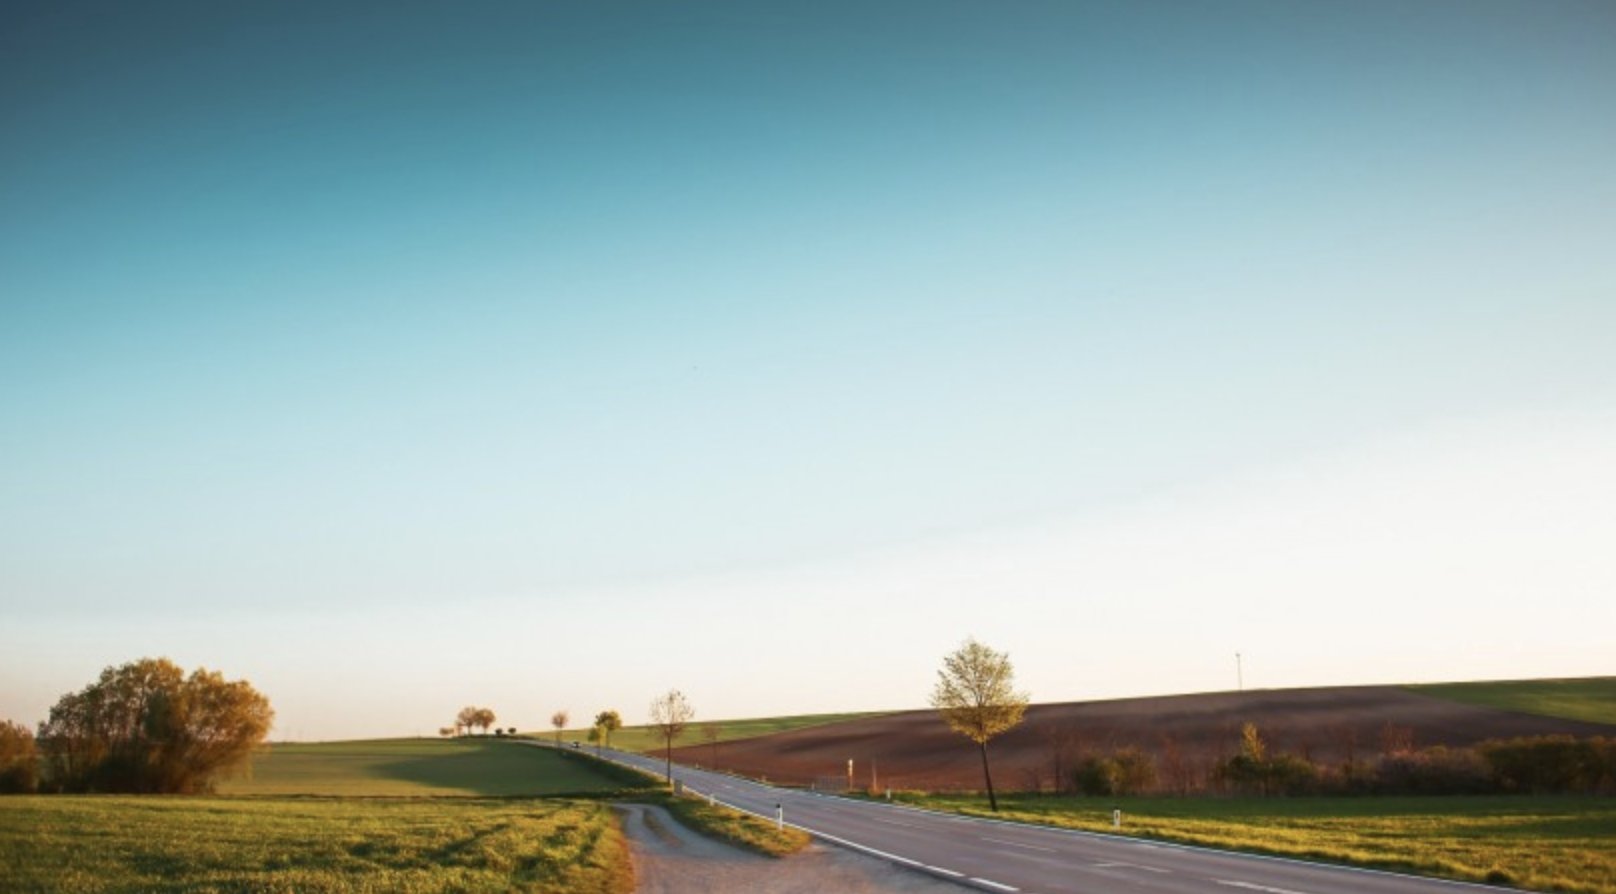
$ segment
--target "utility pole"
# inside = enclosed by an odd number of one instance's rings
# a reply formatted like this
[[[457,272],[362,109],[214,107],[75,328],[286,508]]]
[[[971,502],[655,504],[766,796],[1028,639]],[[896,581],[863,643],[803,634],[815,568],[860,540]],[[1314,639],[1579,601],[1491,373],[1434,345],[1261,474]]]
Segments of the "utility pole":
[[[1243,670],[1242,657],[1240,652],[1236,652],[1237,674],[1237,681],[1238,691],[1243,692]]]

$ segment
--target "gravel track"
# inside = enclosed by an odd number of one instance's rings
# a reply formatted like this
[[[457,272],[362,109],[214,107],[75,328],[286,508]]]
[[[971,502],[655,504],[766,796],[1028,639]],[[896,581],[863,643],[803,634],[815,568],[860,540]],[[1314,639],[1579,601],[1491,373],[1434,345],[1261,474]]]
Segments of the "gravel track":
[[[661,807],[637,804],[615,804],[632,852],[639,894],[822,894],[829,891],[844,894],[959,894],[966,889],[943,880],[925,876],[869,856],[815,843],[799,854],[777,859],[753,854],[699,835],[682,825]]]

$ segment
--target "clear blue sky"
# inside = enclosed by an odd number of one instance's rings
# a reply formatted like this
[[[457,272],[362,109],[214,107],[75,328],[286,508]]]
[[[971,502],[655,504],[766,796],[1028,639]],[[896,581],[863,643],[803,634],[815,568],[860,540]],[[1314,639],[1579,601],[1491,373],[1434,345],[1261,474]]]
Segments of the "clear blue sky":
[[[970,633],[1012,652],[1036,698],[1055,699],[1225,687],[1229,655],[1245,648],[1265,685],[1612,672],[1609,644],[1616,416],[1616,9],[1607,3],[735,3],[686,4],[6,4],[0,19],[0,716],[31,722],[107,664],[158,653],[254,679],[281,711],[280,736],[429,731],[470,701],[534,727],[555,707],[639,713],[657,690],[682,685],[706,716],[918,705],[939,655]],[[1340,585],[1343,566],[1367,575],[1352,604],[1446,606],[1400,639],[1365,625],[1386,661],[1363,665],[1364,638],[1308,645],[1333,612],[1306,591]],[[1211,624],[1228,592],[1291,603],[1284,622]],[[1082,650],[1072,646],[1120,593],[1146,622]],[[1413,519],[1457,534],[1423,558],[1384,534]],[[1520,572],[1520,585],[1477,603],[1475,586]],[[1162,626],[1206,637],[1163,646]],[[1152,548],[1111,550],[1130,530]]]

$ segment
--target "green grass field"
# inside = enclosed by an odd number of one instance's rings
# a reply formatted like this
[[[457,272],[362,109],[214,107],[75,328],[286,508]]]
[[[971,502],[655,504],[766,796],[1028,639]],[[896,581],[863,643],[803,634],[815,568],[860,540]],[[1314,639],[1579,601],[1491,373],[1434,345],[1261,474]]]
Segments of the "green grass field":
[[[1467,703],[1538,715],[1616,725],[1616,677],[1483,682],[1419,685],[1407,686],[1409,690],[1425,695]]]
[[[1465,797],[1230,799],[1126,798],[1116,802],[1124,809],[1124,834],[1187,843],[1410,872],[1469,881],[1493,881],[1541,891],[1616,894],[1616,800],[1589,798]],[[904,795],[894,797],[930,808],[1105,832],[1111,831],[1112,800],[1045,796],[1001,796],[1001,811],[993,815],[984,797]]]
[[[625,788],[623,781],[601,774],[590,765],[548,749],[498,739],[473,737],[457,739],[410,739],[274,745],[253,759],[251,773],[220,784],[220,794],[263,795],[391,796],[538,796],[604,793]]]
[[[482,890],[616,894],[632,890],[632,875],[618,828],[605,802],[568,800],[237,798],[19,796],[0,799],[0,891],[81,893],[246,891],[321,894],[340,892],[405,892],[409,894]]]
[[[711,721],[707,723],[692,723],[675,743],[676,747],[706,744],[705,730],[714,725],[719,728],[718,742],[724,742],[886,714],[892,712],[855,712]],[[646,752],[663,747],[664,743],[652,728],[644,726],[629,726],[612,733],[612,746],[628,751]],[[587,729],[564,730],[561,737],[564,742],[578,741],[587,745]],[[553,737],[553,731],[535,732],[529,735]]]

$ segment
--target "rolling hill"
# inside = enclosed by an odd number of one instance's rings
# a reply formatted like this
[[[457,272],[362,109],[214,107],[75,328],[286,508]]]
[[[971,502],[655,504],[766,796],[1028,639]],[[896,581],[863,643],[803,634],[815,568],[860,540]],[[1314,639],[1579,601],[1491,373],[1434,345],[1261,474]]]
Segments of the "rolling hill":
[[[1204,776],[1218,760],[1235,753],[1243,723],[1256,723],[1272,749],[1300,752],[1321,763],[1368,757],[1401,744],[1467,746],[1487,739],[1550,734],[1616,736],[1616,725],[1577,718],[1616,690],[1616,678],[1595,678],[1560,692],[1559,702],[1539,699],[1530,703],[1575,716],[1551,716],[1495,706],[1514,689],[1522,693],[1543,681],[1484,684],[1487,703],[1393,685],[1229,692],[1030,706],[1023,724],[990,744],[997,782],[1010,789],[1050,788],[1059,767],[1064,774],[1082,753],[1132,745],[1154,753],[1162,764],[1169,757],[1188,773]],[[877,788],[974,789],[981,785],[980,759],[972,743],[947,728],[932,710],[918,710],[871,716],[711,745],[689,744],[675,750],[675,759],[784,783],[831,785],[846,781],[847,761],[854,760],[856,786]]]

